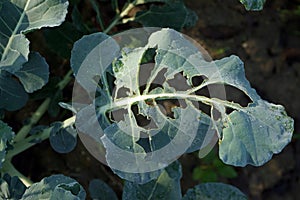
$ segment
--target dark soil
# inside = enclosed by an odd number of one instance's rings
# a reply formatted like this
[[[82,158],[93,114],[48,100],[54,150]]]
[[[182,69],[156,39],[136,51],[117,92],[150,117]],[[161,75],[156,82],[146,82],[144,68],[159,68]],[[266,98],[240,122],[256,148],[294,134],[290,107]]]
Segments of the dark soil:
[[[295,119],[295,133],[300,134],[300,23],[300,15],[294,12],[300,4],[300,0],[268,0],[264,10],[260,12],[247,12],[237,0],[228,0],[224,1],[218,0],[188,0],[186,5],[197,12],[199,20],[196,26],[190,29],[184,30],[184,33],[197,41],[209,52],[213,59],[217,59],[234,54],[239,56],[245,63],[246,76],[252,85],[263,98],[271,102],[284,105],[288,114]],[[120,196],[122,188],[122,181],[107,168],[90,156],[79,140],[75,150],[68,154],[64,155],[53,152],[47,140],[14,158],[14,162],[19,170],[30,177],[34,181],[38,181],[43,177],[56,173],[61,173],[75,178],[87,189],[88,182],[95,178],[99,178],[107,182]],[[221,181],[235,185],[248,195],[250,199],[297,200],[300,186],[300,140],[294,139],[280,154],[275,155],[271,161],[261,167],[253,167],[237,168],[238,177],[233,179],[222,179]],[[186,155],[181,158],[183,166],[182,192],[200,182],[193,181],[191,171],[201,162],[192,155]],[[32,106],[17,113],[9,113],[7,117],[14,120],[10,123],[17,131],[23,119],[29,116],[37,105],[28,104]],[[67,64],[63,69],[57,67],[61,61],[58,57],[57,61],[49,60],[50,66],[54,69],[56,74],[62,74],[69,69]],[[64,94],[66,100],[71,97],[72,83]],[[55,120],[46,116],[41,123],[48,124]],[[37,48],[43,55],[47,55],[47,51],[43,52],[43,47]],[[32,48],[41,44],[32,40]],[[57,118],[62,120],[64,115]],[[243,97],[238,97],[242,101]]]

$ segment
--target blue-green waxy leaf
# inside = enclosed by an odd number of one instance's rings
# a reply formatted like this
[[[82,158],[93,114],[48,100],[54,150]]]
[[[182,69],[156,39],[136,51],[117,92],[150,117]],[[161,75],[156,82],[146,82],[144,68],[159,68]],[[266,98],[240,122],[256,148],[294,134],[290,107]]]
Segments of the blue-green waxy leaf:
[[[71,126],[66,127],[62,127],[62,124],[60,123],[54,123],[53,126],[52,130],[51,130],[49,139],[51,146],[56,152],[61,153],[68,153],[72,151],[76,146],[77,142],[77,133],[75,129]]]
[[[13,79],[11,75],[2,71],[0,71],[0,102],[1,100],[0,108],[4,108],[11,111],[16,110],[24,106],[28,100],[28,96],[23,87],[19,82],[14,79]]]
[[[44,27],[51,27],[59,25],[65,18],[67,12],[68,2],[67,0],[40,0],[42,1],[26,0],[22,1],[16,0],[9,1],[1,1],[0,20],[0,64],[0,69],[6,70],[10,72],[14,72],[21,68],[24,63],[28,60],[29,48],[29,41],[22,34],[26,32]]]
[[[241,3],[245,6],[246,10],[249,10],[258,11],[263,9],[263,6],[266,1],[267,0],[240,0]]]
[[[145,184],[139,184],[132,182],[126,181],[124,186],[122,198],[124,200],[133,200],[131,199],[140,200],[148,199],[151,200],[161,199],[172,200],[181,200],[181,194],[180,179],[182,175],[181,166],[178,161],[176,161],[163,170],[163,171],[157,179],[149,182]]]
[[[39,89],[45,85],[48,81],[49,75],[49,67],[45,60],[40,54],[36,52],[33,52],[29,54],[29,61],[23,65],[21,69],[14,73],[19,79],[23,85],[26,92],[30,93],[35,91]]]
[[[21,199],[21,198],[24,193],[26,189],[26,187],[22,182],[17,176],[11,177],[7,174],[4,174],[2,178],[0,178],[0,199],[4,199],[17,200]]]
[[[0,120],[0,169],[2,168],[2,164],[5,160],[5,159],[7,144],[10,143],[14,136],[14,133],[11,128],[7,124]]]
[[[166,1],[159,0],[155,1],[138,1],[138,4],[147,3],[159,2],[160,3],[165,3],[164,5],[160,6],[155,5],[151,5],[149,10],[143,11],[138,12],[135,16],[134,20],[142,24],[147,27],[169,27],[178,30],[180,30],[185,27],[190,27],[194,25],[198,19],[197,15],[192,11],[186,8],[183,1],[176,1],[172,0]]]
[[[247,198],[245,194],[243,194],[240,190],[233,186],[221,183],[206,183],[204,184],[200,184],[191,189],[190,188],[184,196],[183,199],[184,200],[231,200],[246,200]]]
[[[262,99],[251,86],[245,75],[243,63],[236,55],[214,61],[210,61],[203,56],[202,50],[184,35],[172,29],[151,29],[143,28],[141,32],[143,36],[148,34],[147,39],[138,41],[130,40],[122,41],[122,38],[130,38],[130,36],[118,35],[112,38],[101,33],[92,34],[84,37],[75,44],[72,52],[71,63],[77,82],[86,90],[84,94],[88,93],[89,100],[79,108],[76,117],[76,125],[78,130],[88,136],[106,150],[105,154],[106,162],[118,176],[129,181],[145,184],[152,181],[161,175],[161,171],[184,153],[199,150],[199,156],[204,157],[215,143],[217,135],[220,143],[219,154],[222,160],[229,164],[240,166],[248,164],[258,166],[268,161],[274,153],[278,153],[290,142],[293,131],[293,120],[287,116],[283,107],[279,105],[270,104]],[[251,101],[247,106],[243,106],[238,102],[226,101],[225,84],[236,88],[248,96]],[[203,89],[212,85],[221,85],[218,89],[210,90],[207,96],[197,93]],[[210,106],[210,113],[206,114],[201,109],[198,103]],[[193,78],[204,77],[204,81],[197,85],[193,85]],[[87,96],[79,92],[79,97]],[[232,108],[232,113],[225,112]],[[103,154],[102,150],[97,155]]]
[[[27,200],[44,199],[55,200],[59,199],[70,200],[84,200],[86,196],[86,193],[82,186],[75,180],[69,177],[63,176],[65,175],[52,175],[52,176],[44,178],[39,182],[32,185],[27,189],[26,190],[22,198],[22,200]]]
[[[112,190],[112,188],[108,186],[105,182],[99,179],[95,179],[91,181],[89,185],[89,190],[90,196],[92,199],[103,200],[118,200],[116,193]]]

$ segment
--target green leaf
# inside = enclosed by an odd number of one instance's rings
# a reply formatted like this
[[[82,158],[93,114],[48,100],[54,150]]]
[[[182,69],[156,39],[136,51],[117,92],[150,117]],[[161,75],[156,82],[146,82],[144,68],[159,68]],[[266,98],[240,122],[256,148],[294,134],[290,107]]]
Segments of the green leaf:
[[[103,181],[99,179],[94,179],[90,182],[89,187],[89,189],[90,195],[92,199],[103,200],[118,200],[117,196],[113,190]]]
[[[71,178],[67,177],[63,175],[52,175],[52,176],[44,178],[39,182],[32,185],[27,189],[26,190],[22,198],[22,200],[47,199],[52,200],[62,199],[67,200],[84,200],[86,196],[86,193],[83,188],[78,182]]]
[[[203,184],[200,184],[191,189],[189,189],[185,195],[184,194],[183,200],[234,200],[246,200],[247,198],[240,190],[230,185],[225,184],[221,183],[207,183]]]
[[[245,6],[246,10],[249,10],[258,11],[263,9],[263,6],[266,1],[267,0],[240,0],[241,3]]]
[[[48,82],[49,74],[49,67],[45,60],[40,54],[36,52],[33,52],[29,54],[29,61],[23,65],[21,69],[14,73],[19,79],[23,85],[26,91],[26,92],[30,93],[37,90],[41,88]]]
[[[11,128],[7,124],[0,120],[0,169],[2,168],[2,164],[5,160],[6,150],[7,146],[11,141],[12,143],[13,136],[14,138],[14,133]]]
[[[17,176],[11,177],[7,174],[4,174],[2,178],[0,178],[0,199],[4,199],[17,200],[21,199],[21,198],[24,193],[26,189],[26,187],[22,182]]]
[[[159,1],[138,1],[139,4],[143,3],[156,2],[165,2],[165,4],[161,6],[155,5],[151,5],[149,10],[137,12],[137,13],[134,20],[142,24],[147,27],[167,27],[172,28],[178,30],[180,30],[185,27],[190,27],[195,25],[198,18],[196,14],[192,11],[186,8],[183,1],[169,1],[161,1],[157,0]]]
[[[193,179],[196,180],[200,180],[202,182],[214,182],[218,180],[217,172],[211,167],[212,168],[197,167],[195,169],[194,167],[193,174]]]
[[[60,25],[65,18],[67,12],[68,2],[67,0],[46,0],[38,1],[28,0],[24,1],[13,0],[9,1],[1,1],[0,20],[0,57],[1,55],[0,63],[0,70],[4,69],[5,70],[12,73],[20,69],[25,62],[28,61],[29,47],[29,42],[22,33],[28,32],[32,30],[37,29],[44,27],[51,27],[55,26]]]
[[[72,151],[76,146],[77,142],[77,133],[75,129],[71,126],[66,127],[62,127],[62,124],[58,122],[56,123],[54,123],[53,126],[52,130],[51,130],[49,139],[51,146],[56,152],[61,153],[68,153]]]
[[[164,199],[181,200],[181,194],[180,179],[182,175],[181,166],[178,161],[176,161],[166,168],[164,170],[159,177],[155,180],[150,181],[149,183],[143,184],[139,184],[127,181],[125,183],[123,191],[122,200],[131,200],[133,199],[138,200],[142,200],[146,199],[151,200],[160,199]]]
[[[0,102],[1,100],[0,108],[5,108],[6,110],[13,111],[19,109],[25,105],[28,99],[28,96],[21,84],[17,81],[9,74],[4,72],[5,71],[0,71]]]

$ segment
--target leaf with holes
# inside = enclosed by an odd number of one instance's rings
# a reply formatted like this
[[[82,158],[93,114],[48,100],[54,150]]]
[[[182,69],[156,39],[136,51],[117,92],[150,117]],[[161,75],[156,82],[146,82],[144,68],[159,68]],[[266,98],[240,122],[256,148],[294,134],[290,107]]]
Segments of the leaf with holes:
[[[219,154],[222,160],[229,164],[240,166],[248,164],[258,166],[268,161],[274,153],[280,152],[286,144],[290,142],[293,131],[293,120],[287,115],[282,106],[272,104],[263,100],[250,85],[245,75],[242,61],[236,56],[231,56],[220,60],[212,61],[207,60],[198,48],[182,34],[170,29],[153,30],[144,44],[139,44],[135,47],[131,42],[122,46],[117,43],[121,37],[112,38],[102,33],[97,33],[84,37],[75,44],[72,52],[71,65],[74,70],[77,81],[86,91],[92,99],[86,107],[82,106],[77,113],[78,118],[87,120],[95,126],[90,126],[84,130],[81,122],[80,132],[95,132],[87,134],[102,140],[98,143],[106,148],[106,160],[108,164],[119,176],[128,180],[143,183],[152,180],[160,174],[155,172],[166,167],[184,153],[198,150],[207,152],[215,143],[216,133],[219,138],[220,150]],[[239,102],[227,101],[225,97],[225,85],[235,87],[249,97],[252,101],[246,106],[242,106]],[[212,85],[218,85],[219,89],[210,90],[208,95],[201,94],[201,90]],[[201,108],[202,103],[211,107],[210,111],[204,112]],[[199,84],[195,84],[194,79],[204,76],[204,80]],[[139,179],[135,177],[144,173],[151,173]],[[92,111],[87,112],[87,107],[91,107]],[[135,172],[135,176],[127,175]],[[232,109],[231,114],[227,109]]]

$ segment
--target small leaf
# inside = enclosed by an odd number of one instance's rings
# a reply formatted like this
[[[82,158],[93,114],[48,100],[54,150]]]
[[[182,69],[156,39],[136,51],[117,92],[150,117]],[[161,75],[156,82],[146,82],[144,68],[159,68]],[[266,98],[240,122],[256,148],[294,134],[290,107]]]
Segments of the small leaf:
[[[86,196],[86,193],[83,188],[78,182],[71,178],[67,177],[63,175],[54,175],[50,176],[43,179],[39,182],[32,185],[27,189],[26,190],[22,198],[22,200],[44,199],[55,200],[59,199],[70,200],[84,200]]]
[[[127,181],[125,183],[123,191],[122,200],[142,200],[146,199],[151,200],[161,199],[165,199],[180,200],[181,198],[181,194],[180,179],[182,175],[181,166],[178,161],[176,161],[163,170],[160,176],[155,180],[150,181],[149,183],[143,184],[139,184]]]
[[[149,10],[143,11],[138,12],[135,16],[134,20],[142,24],[147,27],[169,27],[177,30],[181,30],[184,27],[190,27],[194,25],[198,19],[197,15],[192,11],[186,8],[182,0],[178,1],[174,1],[170,0],[172,1],[163,1],[167,3],[165,5],[159,6],[155,5],[151,5]],[[164,2],[162,1],[155,1],[157,2]],[[147,0],[145,3],[149,3]]]
[[[204,199],[219,200],[246,200],[247,198],[240,190],[230,185],[225,184],[221,183],[207,183],[203,184],[200,184],[191,189],[189,189],[185,195],[184,194],[183,200],[200,200]]]
[[[117,196],[113,190],[103,181],[99,179],[95,179],[91,181],[89,185],[89,189],[90,195],[92,199],[103,200],[118,200]]]
[[[35,52],[31,52],[29,55],[29,62],[25,63],[21,69],[14,73],[19,79],[28,93],[31,93],[41,88],[48,82],[49,74],[49,67],[45,60],[39,53]]]
[[[266,1],[267,0],[240,0],[241,3],[245,6],[246,10],[259,11],[263,9],[263,6]]]
[[[7,174],[3,174],[5,175],[1,178],[0,179],[0,199],[4,199],[17,200],[21,199],[21,198],[24,193],[26,189],[26,187],[22,182],[17,176],[11,177]]]
[[[60,153],[68,153],[72,151],[76,146],[77,142],[77,133],[75,129],[73,127],[69,126],[65,128],[61,127],[62,124],[60,123],[55,123],[51,131],[49,140],[52,148],[57,152]]]

